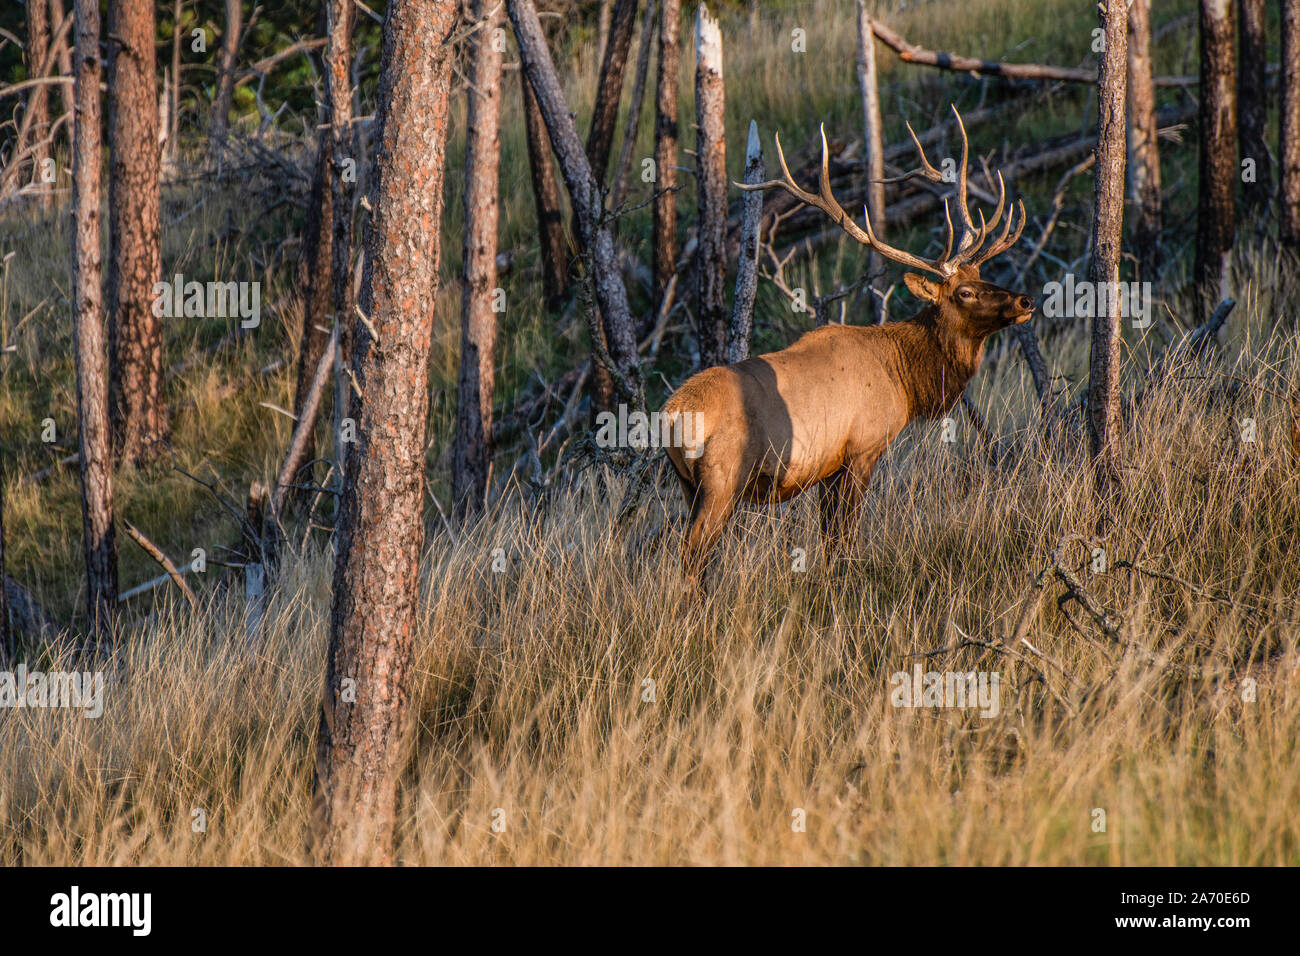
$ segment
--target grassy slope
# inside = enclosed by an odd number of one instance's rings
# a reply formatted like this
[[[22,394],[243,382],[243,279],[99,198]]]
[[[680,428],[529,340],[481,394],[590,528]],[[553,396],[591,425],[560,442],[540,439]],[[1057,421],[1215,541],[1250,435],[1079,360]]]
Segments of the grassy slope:
[[[974,390],[1012,456],[994,468],[961,419],[956,447],[939,443],[937,426],[917,426],[878,473],[857,562],[833,579],[820,570],[813,501],[738,518],[708,607],[684,610],[675,560],[677,494],[666,487],[616,531],[611,512],[623,479],[590,469],[534,509],[511,504],[453,544],[432,519],[416,703],[422,718],[404,807],[403,856],[425,862],[895,862],[1297,863],[1300,773],[1293,733],[1300,707],[1295,665],[1297,571],[1287,559],[1300,524],[1282,406],[1266,390],[1295,367],[1296,279],[1263,252],[1243,250],[1224,368],[1254,384],[1237,392],[1167,389],[1139,406],[1128,446],[1131,497],[1110,550],[1239,599],[1232,608],[1171,583],[1115,572],[1089,581],[1138,647],[1123,658],[1075,634],[1049,599],[1030,636],[1070,677],[1046,668],[1061,705],[1004,659],[1003,715],[995,721],[889,708],[887,677],[916,654],[960,639],[1005,636],[1022,593],[1061,534],[1088,527],[1087,486],[1077,448],[1037,449],[1021,429],[1033,418],[1030,386],[1017,360],[982,371]],[[241,652],[241,601],[208,586],[202,616],[164,602],[136,626],[99,722],[60,712],[13,712],[0,721],[0,862],[276,862],[301,860],[328,601],[328,561],[315,541],[290,569],[272,608],[266,654],[253,663]],[[847,137],[858,128],[849,4],[813,0],[770,15],[752,39],[739,19],[728,26],[729,166],[736,177],[746,120],[801,144],[820,120]],[[39,421],[54,417],[63,443],[74,442],[66,220],[15,238],[2,304],[8,329],[31,312],[1,373],[7,475],[27,474],[47,462]],[[173,383],[175,446],[184,468],[215,467],[238,499],[251,480],[269,479],[288,436],[287,420],[257,403],[289,404],[293,379],[283,371],[222,397],[221,386],[289,352],[297,315],[293,302],[246,345]],[[264,279],[263,305],[289,292],[292,266],[256,267],[294,227],[233,190],[206,198],[189,187],[168,197],[165,256],[169,275]],[[502,245],[522,247],[509,278],[498,399],[563,366],[583,339],[573,315],[558,329],[538,308],[518,95],[504,97]],[[940,17],[933,2],[890,18],[907,36],[935,47],[1073,65],[1088,56],[1092,10],[1065,0],[972,0]],[[6,482],[9,569],[66,619],[80,612],[77,478],[70,472],[36,489]],[[232,540],[231,526],[204,491],[182,476],[158,469],[122,476],[118,509],[176,557]],[[979,100],[978,81],[905,67],[881,53],[892,142],[909,117]],[[460,292],[448,281],[438,297],[430,464],[437,492],[452,418]],[[1083,93],[1065,89],[972,138],[981,151],[1082,128]],[[1164,154],[1172,236],[1186,236],[1195,175],[1193,137]],[[1052,253],[1069,261],[1082,251],[1091,179],[1076,181]],[[765,288],[758,311],[759,344],[783,345],[806,321]],[[1051,342],[1048,355],[1077,395],[1087,354],[1080,328]],[[801,275],[824,286],[857,274],[858,249],[831,246]],[[221,323],[169,324],[169,363],[224,333]],[[444,277],[459,267],[460,172],[449,174]],[[1160,43],[1157,71],[1185,71],[1186,29]],[[156,569],[125,540],[121,547],[124,586],[153,575]],[[579,105],[595,83],[591,56],[575,58],[570,89]],[[1031,215],[1043,215],[1056,173],[1022,185]],[[1259,422],[1255,446],[1236,440],[1243,416]],[[789,52],[792,28],[807,29],[809,54]],[[649,231],[640,212],[621,231],[634,242]],[[792,574],[788,554],[805,547],[811,570]],[[1236,692],[1245,675],[1260,682],[1254,704]],[[490,553],[505,548],[508,572],[490,574]],[[808,811],[808,833],[790,831],[793,808]],[[1095,807],[1108,811],[1107,833],[1090,830]],[[507,811],[506,833],[489,831],[496,807]],[[210,819],[205,835],[189,827],[195,807]],[[1182,2],[1158,13],[1158,24],[1193,7]],[[1169,294],[1171,313],[1186,316],[1185,299]],[[663,371],[677,382],[683,367],[667,358]],[[461,115],[450,155],[462,155]],[[973,668],[976,649],[951,658]],[[1133,338],[1134,361],[1150,346]]]

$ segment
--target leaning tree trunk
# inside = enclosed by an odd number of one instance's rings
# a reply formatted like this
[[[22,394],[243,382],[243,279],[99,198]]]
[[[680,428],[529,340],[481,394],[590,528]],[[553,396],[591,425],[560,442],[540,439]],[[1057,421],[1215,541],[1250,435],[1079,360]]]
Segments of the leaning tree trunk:
[[[323,128],[318,135],[315,169],[308,205],[298,269],[298,286],[303,298],[303,325],[300,338],[293,412],[299,418],[316,369],[330,334],[333,290],[332,246],[333,224],[332,188],[330,181],[330,149],[328,128]],[[321,108],[322,127],[326,125],[327,108]]]
[[[626,195],[628,179],[640,124],[641,113],[647,81],[651,49],[654,45],[659,0],[647,0],[642,20],[642,26],[638,44],[637,63],[631,100],[624,130],[612,193],[611,207],[616,209],[621,206]]]
[[[1129,195],[1135,209],[1132,227],[1132,245],[1138,258],[1141,279],[1149,281],[1157,278],[1162,261],[1161,241],[1162,223],[1161,180],[1155,91],[1150,52],[1150,0],[1133,0],[1128,13],[1127,84],[1128,112],[1127,138]]]
[[[1282,104],[1279,149],[1279,160],[1282,167],[1279,210],[1281,239],[1286,246],[1300,253],[1300,0],[1282,0]]]
[[[33,145],[32,166],[34,177],[38,179],[42,175],[50,154],[49,144],[45,142],[49,135],[49,87],[43,83],[32,88],[28,98],[27,109],[30,116],[30,127]],[[27,65],[29,76],[43,76],[49,52],[50,36],[49,10],[45,0],[28,0],[27,9],[28,42],[26,52]],[[42,187],[38,200],[39,207],[48,211],[53,205],[53,192]]]
[[[678,130],[678,98],[680,42],[680,0],[664,0],[660,19],[656,105],[654,169],[656,194],[653,210],[653,291],[656,311],[661,309],[668,286],[676,270],[677,238],[676,175]]]
[[[581,248],[590,261],[596,304],[609,332],[609,356],[601,355],[601,326],[589,314],[591,339],[599,361],[607,366],[621,395],[633,408],[644,408],[644,389],[634,330],[626,292],[619,270],[610,225],[604,221],[601,193],[588,162],[561,87],[532,0],[507,0],[507,9],[516,35],[522,66],[536,94],[554,152],[566,182],[578,224]]]
[[[699,217],[696,272],[698,337],[702,367],[725,364],[727,360],[727,319],[725,285],[727,268],[726,251],[727,188],[722,37],[718,24],[702,2],[697,9],[695,90],[697,134],[697,186]]]
[[[357,161],[352,119],[353,107],[350,69],[352,56],[352,39],[356,10],[353,0],[327,0],[328,40],[325,71],[329,108],[330,177],[332,216],[332,311],[338,328],[338,353],[344,368],[350,365],[357,325],[352,290],[352,194],[355,187]],[[348,443],[336,441],[336,466],[345,473]]]
[[[1092,242],[1093,253],[1088,277],[1094,288],[1115,288],[1119,280],[1125,172],[1126,26],[1127,7],[1121,3],[1108,3],[1099,13],[1105,46],[1099,71],[1098,92],[1098,137]],[[1119,366],[1121,342],[1121,317],[1118,303],[1110,297],[1099,298],[1093,319],[1087,411],[1099,529],[1103,531],[1111,527],[1121,491],[1121,472]]]
[[[500,86],[502,71],[502,50],[495,32],[501,23],[499,0],[473,0],[474,20],[488,19],[473,37],[469,83],[467,89],[464,267],[461,349],[459,366],[457,419],[453,450],[453,499],[460,514],[478,513],[484,504],[492,439],[492,400],[497,322],[493,307],[497,282],[495,260],[497,252]]]
[[[226,137],[232,105],[235,80],[235,66],[242,27],[242,11],[241,0],[225,0],[225,24],[219,56],[217,82],[217,94],[214,102],[211,132],[209,143],[209,153],[212,158],[217,157]]]
[[[1230,255],[1235,236],[1235,184],[1237,180],[1237,160],[1233,10],[1232,0],[1202,0],[1200,11],[1200,99],[1199,188],[1196,252],[1193,272],[1196,325],[1206,324],[1219,301],[1226,296]]]
[[[161,278],[161,251],[159,117],[155,67],[154,16],[152,0],[110,0],[108,7],[108,107],[109,173],[108,200],[110,257],[105,287],[110,355],[110,418],[117,457],[126,462],[144,461],[160,454],[169,431],[163,399],[163,324],[152,307],[154,285]]]
[[[391,0],[385,15],[377,113],[378,151],[372,191],[373,211],[366,233],[366,264],[361,306],[373,329],[358,327],[352,364],[361,395],[352,394],[351,413],[357,424],[357,440],[348,461],[341,505],[325,693],[319,728],[313,814],[314,854],[324,864],[393,864],[396,856],[394,837],[398,780],[411,722],[409,699],[419,583],[428,398],[427,380],[437,286],[448,104],[458,7],[456,0]]]
[[[1266,76],[1267,57],[1265,0],[1241,0],[1239,30],[1240,55],[1237,92],[1240,128],[1240,159],[1243,164],[1243,190],[1246,203],[1258,216],[1257,222],[1263,224],[1272,196],[1272,172],[1266,134],[1268,107]],[[1252,167],[1251,175],[1244,174],[1247,166]]]
[[[559,188],[555,175],[550,146],[544,121],[534,93],[526,74],[520,71],[531,179],[538,224],[544,298],[547,311],[558,311],[564,300],[568,284],[568,266]]]
[[[90,651],[108,648],[112,641],[113,614],[117,593],[117,582],[108,397],[108,375],[101,284],[100,208],[101,204],[100,107],[100,17],[98,0],[75,0],[74,95],[75,99],[76,149],[73,160],[75,291],[75,354],[84,549],[87,573],[86,593]]]
[[[586,146],[587,156],[599,188],[604,189],[608,164],[622,92],[623,80],[635,22],[637,0],[617,0],[613,14],[608,43],[605,45],[590,129]]]

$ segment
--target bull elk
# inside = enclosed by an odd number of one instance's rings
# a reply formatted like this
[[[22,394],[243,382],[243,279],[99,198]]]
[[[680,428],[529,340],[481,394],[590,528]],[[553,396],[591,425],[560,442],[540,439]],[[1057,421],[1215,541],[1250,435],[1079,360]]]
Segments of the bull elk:
[[[708,368],[691,377],[669,399],[662,414],[670,422],[690,421],[690,443],[669,443],[667,453],[681,484],[691,517],[683,548],[683,565],[696,581],[739,501],[761,503],[786,501],[819,484],[822,534],[832,564],[851,539],[868,482],[880,457],[911,420],[939,416],[954,406],[979,367],[986,338],[1005,327],[1027,321],[1035,308],[1031,298],[980,280],[980,267],[1018,241],[1026,221],[1022,202],[1011,208],[999,235],[988,243],[1004,213],[1007,190],[998,172],[999,201],[991,221],[976,226],[967,203],[968,140],[958,114],[963,148],[955,195],[961,235],[954,236],[953,218],[945,197],[946,245],[941,257],[930,260],[890,246],[876,236],[865,208],[865,230],[843,211],[831,192],[826,141],[823,128],[819,195],[802,190],[791,176],[777,136],[776,147],[784,178],[741,188],[763,190],[779,187],[820,210],[858,242],[891,261],[915,270],[903,277],[909,291],[927,304],[909,320],[865,327],[829,324],[809,332],[785,349],[723,367]],[[941,184],[945,177],[930,163],[909,124],[921,167],[889,182],[920,176]]]

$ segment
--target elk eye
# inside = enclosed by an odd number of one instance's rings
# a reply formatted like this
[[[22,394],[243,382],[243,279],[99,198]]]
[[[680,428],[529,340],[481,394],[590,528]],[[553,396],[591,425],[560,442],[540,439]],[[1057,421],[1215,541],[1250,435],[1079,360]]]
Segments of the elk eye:
[[[974,294],[971,290],[964,288],[958,290],[958,297],[962,299],[970,299],[974,298]]]

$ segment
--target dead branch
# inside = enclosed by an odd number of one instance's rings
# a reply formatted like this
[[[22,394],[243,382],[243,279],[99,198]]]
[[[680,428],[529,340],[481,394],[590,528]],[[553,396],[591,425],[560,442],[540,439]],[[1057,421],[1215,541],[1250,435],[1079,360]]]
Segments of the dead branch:
[[[171,580],[175,583],[187,600],[192,608],[197,609],[199,605],[197,598],[184,579],[180,572],[166,554],[141,533],[136,527],[129,522],[124,520],[123,525],[128,536],[157,563],[161,566]],[[127,595],[122,595],[119,598],[119,602]]]

